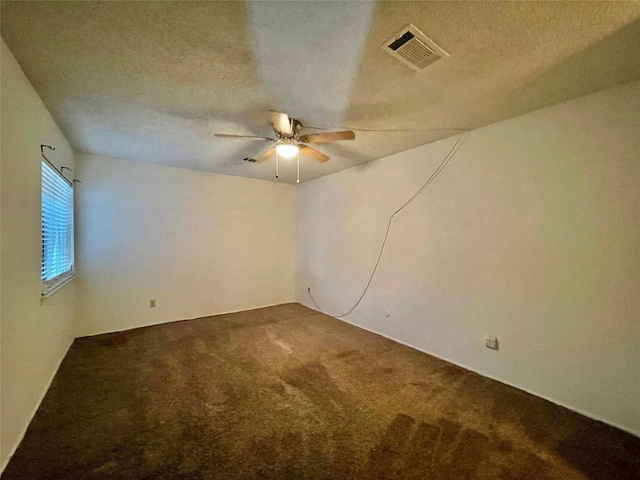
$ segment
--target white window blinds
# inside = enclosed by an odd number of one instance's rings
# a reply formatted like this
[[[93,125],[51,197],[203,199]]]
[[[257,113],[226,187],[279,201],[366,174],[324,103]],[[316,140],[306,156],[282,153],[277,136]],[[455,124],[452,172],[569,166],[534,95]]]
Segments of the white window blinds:
[[[44,284],[43,295],[65,281],[72,275],[73,267],[73,190],[70,184],[46,162],[42,162],[42,250],[41,279]]]

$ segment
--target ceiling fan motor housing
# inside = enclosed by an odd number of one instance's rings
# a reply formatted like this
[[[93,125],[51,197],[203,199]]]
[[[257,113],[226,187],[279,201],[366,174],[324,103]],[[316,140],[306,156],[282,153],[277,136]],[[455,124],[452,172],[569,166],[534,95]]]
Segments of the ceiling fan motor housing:
[[[300,137],[300,133],[302,125],[298,120],[291,118],[291,133],[280,132],[274,128],[276,134],[278,138],[278,140],[284,143],[289,143],[296,144],[301,142]]]

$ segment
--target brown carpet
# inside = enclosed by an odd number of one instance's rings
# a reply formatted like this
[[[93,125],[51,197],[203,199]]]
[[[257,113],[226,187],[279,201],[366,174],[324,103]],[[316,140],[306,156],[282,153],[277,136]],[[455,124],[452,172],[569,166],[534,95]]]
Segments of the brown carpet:
[[[3,479],[468,479],[640,479],[640,439],[535,397],[298,305],[286,305],[155,326],[75,340],[25,437],[5,471]]]

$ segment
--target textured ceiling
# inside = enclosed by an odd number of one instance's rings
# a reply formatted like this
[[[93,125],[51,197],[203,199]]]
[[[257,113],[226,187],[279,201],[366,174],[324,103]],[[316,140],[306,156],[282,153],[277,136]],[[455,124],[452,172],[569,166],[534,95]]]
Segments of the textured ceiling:
[[[302,182],[454,134],[456,129],[472,129],[538,108],[640,78],[640,2],[291,2],[1,2],[1,34],[76,151],[241,176],[274,180],[274,160],[256,164],[241,161],[242,156],[256,156],[268,146],[256,141],[215,138],[214,132],[271,135],[267,110],[285,111],[308,126],[345,126],[360,128],[354,141],[317,147],[333,158],[322,165],[306,157],[301,160]],[[380,44],[410,22],[417,26],[451,55],[418,73],[408,68],[379,49]],[[281,164],[281,181],[295,182],[294,164]],[[406,130],[393,132],[370,132],[365,129]]]

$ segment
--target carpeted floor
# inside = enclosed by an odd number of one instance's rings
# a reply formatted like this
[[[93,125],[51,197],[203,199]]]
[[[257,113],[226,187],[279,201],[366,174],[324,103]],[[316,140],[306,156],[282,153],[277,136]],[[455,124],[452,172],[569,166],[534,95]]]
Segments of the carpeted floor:
[[[296,304],[287,305],[179,322],[75,340],[22,443],[1,477],[5,479],[469,479],[640,479],[640,439],[525,393],[447,363]]]

